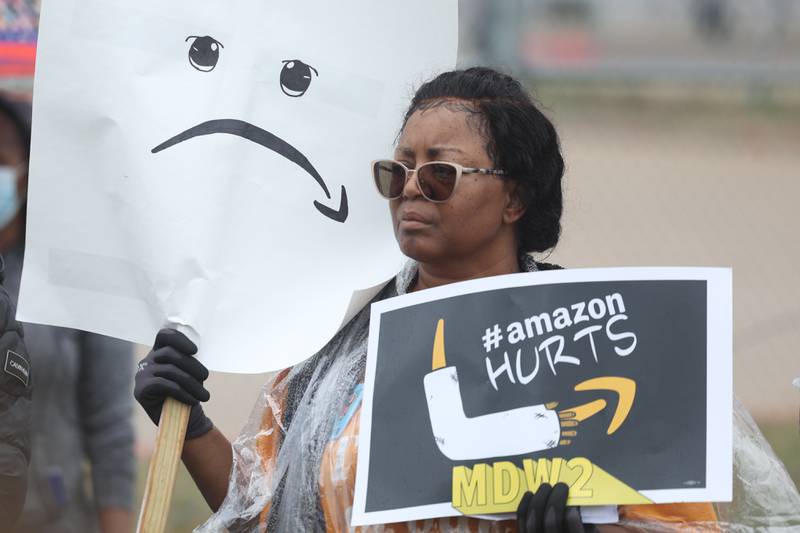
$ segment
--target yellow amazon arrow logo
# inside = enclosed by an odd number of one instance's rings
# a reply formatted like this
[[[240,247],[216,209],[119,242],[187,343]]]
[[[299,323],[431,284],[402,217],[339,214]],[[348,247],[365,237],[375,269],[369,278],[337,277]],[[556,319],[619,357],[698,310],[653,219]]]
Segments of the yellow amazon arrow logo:
[[[634,380],[628,378],[608,376],[595,378],[582,382],[575,386],[574,390],[580,392],[584,391],[603,390],[616,392],[618,396],[618,403],[607,432],[608,436],[615,433],[624,422],[628,416],[632,407],[636,391],[636,384]],[[579,422],[589,418],[606,408],[607,404],[605,400],[601,399],[560,411],[558,416],[565,420],[572,420]]]

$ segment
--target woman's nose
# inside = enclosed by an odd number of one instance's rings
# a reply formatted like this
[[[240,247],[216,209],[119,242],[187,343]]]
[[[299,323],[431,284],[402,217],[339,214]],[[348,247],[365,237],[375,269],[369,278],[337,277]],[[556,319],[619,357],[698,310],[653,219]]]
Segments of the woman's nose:
[[[410,199],[422,196],[421,191],[419,187],[418,176],[416,170],[409,170],[402,192],[402,197],[405,198]]]

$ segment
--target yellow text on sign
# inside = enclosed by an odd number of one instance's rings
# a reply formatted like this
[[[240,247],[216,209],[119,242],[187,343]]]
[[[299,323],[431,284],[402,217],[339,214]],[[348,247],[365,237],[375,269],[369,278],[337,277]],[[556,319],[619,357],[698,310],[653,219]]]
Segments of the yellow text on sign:
[[[578,457],[567,460],[561,458],[547,459],[523,459],[521,468],[509,461],[475,464],[470,468],[466,466],[454,467],[452,473],[452,506],[464,514],[494,514],[515,512],[521,497],[528,491],[535,492],[542,483],[566,483],[570,488],[568,505],[579,505],[640,504],[651,503],[649,500],[584,457]]]

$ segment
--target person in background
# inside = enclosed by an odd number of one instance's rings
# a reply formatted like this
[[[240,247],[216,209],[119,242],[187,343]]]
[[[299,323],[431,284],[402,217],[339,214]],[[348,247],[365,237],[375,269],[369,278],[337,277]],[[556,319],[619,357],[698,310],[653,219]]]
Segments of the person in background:
[[[25,497],[30,456],[30,439],[29,435],[32,388],[32,381],[30,361],[27,350],[24,344],[22,327],[15,319],[15,308],[6,290],[2,285],[3,273],[2,257],[0,255],[0,533],[9,533],[21,512]]]
[[[32,324],[25,324],[25,338],[32,365],[36,370],[36,391],[32,403],[30,435],[31,457],[25,503],[15,533],[93,533],[128,533],[131,529],[135,466],[133,453],[134,435],[132,420],[132,346],[121,341],[80,331]],[[5,285],[15,305],[18,297],[23,256],[26,216],[27,172],[30,137],[29,129],[30,105],[0,95],[0,250],[5,262]]]

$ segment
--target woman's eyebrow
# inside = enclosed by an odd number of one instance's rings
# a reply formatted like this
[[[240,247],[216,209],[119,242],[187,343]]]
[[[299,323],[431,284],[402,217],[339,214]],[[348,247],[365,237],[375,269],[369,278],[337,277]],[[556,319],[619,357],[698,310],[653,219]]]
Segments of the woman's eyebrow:
[[[428,159],[433,160],[441,158],[443,154],[450,153],[465,154],[465,151],[455,146],[431,146],[426,151],[426,155]],[[416,152],[412,148],[405,146],[398,146],[395,153],[399,156],[406,157],[412,159],[416,157]]]
[[[465,152],[461,149],[457,147],[451,146],[434,146],[426,149],[426,154],[429,159],[436,159],[440,157],[443,153],[453,153],[464,154]]]
[[[398,146],[396,150],[396,153],[401,156],[409,158],[414,158],[415,154],[415,151],[409,147],[403,146]]]

